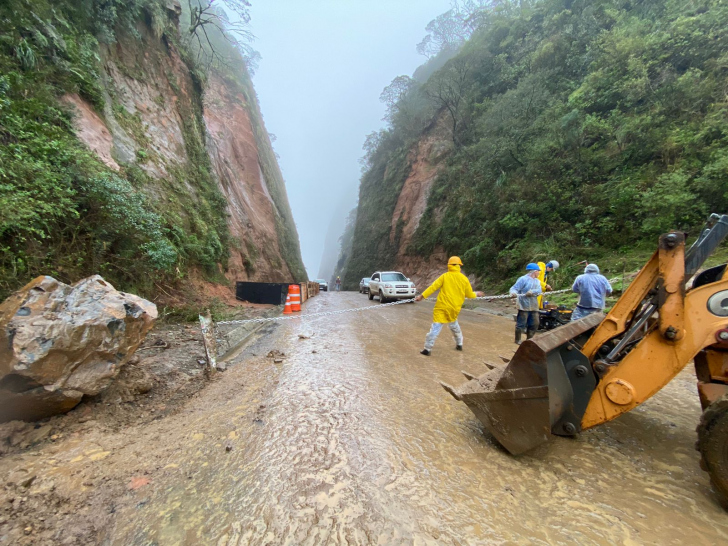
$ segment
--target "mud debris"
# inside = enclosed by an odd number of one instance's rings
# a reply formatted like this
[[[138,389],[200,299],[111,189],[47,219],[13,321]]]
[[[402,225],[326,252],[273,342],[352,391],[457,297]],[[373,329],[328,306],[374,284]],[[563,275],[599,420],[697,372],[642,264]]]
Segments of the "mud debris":
[[[233,361],[227,373],[210,383],[202,380],[193,345],[177,344],[152,361],[143,358],[135,365],[160,374],[152,390],[118,406],[113,415],[139,419],[110,428],[111,405],[85,403],[63,419],[74,419],[74,427],[52,418],[52,434],[34,447],[0,458],[0,476],[17,470],[12,484],[0,483],[0,535],[13,545],[102,544],[125,546],[129,544],[306,544],[306,536],[331,545],[353,543],[357,533],[363,544],[468,544],[507,543],[654,544],[683,543],[718,544],[728,532],[725,514],[716,506],[692,446],[699,402],[694,394],[694,374],[688,370],[632,417],[589,432],[575,440],[557,439],[545,448],[519,460],[506,455],[464,407],[433,386],[433,377],[458,380],[462,366],[480,376],[488,371],[482,362],[510,349],[512,323],[493,317],[462,318],[463,329],[473,348],[454,361],[442,350],[423,368],[414,357],[432,318],[427,308],[411,306],[413,319],[400,324],[403,342],[389,344],[357,334],[377,323],[345,322],[318,333],[326,342],[325,356],[311,358],[311,346],[299,341],[289,326],[251,346],[242,366]],[[175,403],[170,388],[180,388],[185,405]],[[151,480],[137,489],[128,488],[134,477]],[[188,381],[208,388],[202,393],[185,389]],[[271,366],[271,359],[285,355],[286,366]],[[342,304],[350,305],[358,296],[341,295]],[[174,382],[179,366],[188,378]],[[37,476],[27,489],[19,484],[31,476]],[[85,410],[92,420],[77,424]],[[231,543],[232,535],[249,538]],[[169,331],[181,338],[178,326]],[[156,413],[166,418],[152,423]]]
[[[274,363],[277,364],[283,363],[284,359],[286,356],[286,354],[277,350],[272,350],[267,354],[267,358],[272,358]]]

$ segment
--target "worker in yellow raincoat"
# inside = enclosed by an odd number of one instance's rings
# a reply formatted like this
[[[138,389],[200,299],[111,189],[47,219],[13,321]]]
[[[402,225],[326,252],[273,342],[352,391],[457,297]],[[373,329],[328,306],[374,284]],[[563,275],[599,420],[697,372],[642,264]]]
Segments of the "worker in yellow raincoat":
[[[463,264],[459,257],[453,256],[448,261],[448,271],[436,279],[424,292],[416,297],[415,302],[428,297],[437,290],[440,290],[433,312],[433,323],[429,332],[426,337],[424,349],[420,353],[429,356],[436,340],[442,329],[443,325],[447,324],[455,339],[457,350],[463,351],[463,335],[457,319],[465,298],[484,297],[484,292],[473,292],[470,282],[460,269]]]
[[[538,277],[537,277],[541,285],[541,289],[544,293],[553,289],[548,283],[549,279],[549,274],[559,268],[559,262],[555,260],[552,260],[547,263],[541,262],[537,262],[540,272]],[[539,309],[544,309],[543,300],[543,295],[538,296],[538,305]]]

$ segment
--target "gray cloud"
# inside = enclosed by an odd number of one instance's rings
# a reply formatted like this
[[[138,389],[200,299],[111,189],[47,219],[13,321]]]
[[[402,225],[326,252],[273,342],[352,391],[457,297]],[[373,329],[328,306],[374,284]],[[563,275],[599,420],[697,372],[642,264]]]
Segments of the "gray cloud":
[[[351,0],[305,2],[291,0],[253,1],[251,28],[257,39],[253,45],[263,55],[254,80],[267,128],[278,138],[274,144],[285,179],[300,238],[304,263],[311,277],[317,274],[329,221],[339,208],[353,208],[357,196],[363,140],[366,134],[383,126],[384,105],[378,101],[379,93],[397,75],[410,74],[426,59],[416,53],[415,47],[425,34],[424,28],[430,20],[450,8],[449,0],[388,1],[384,0],[355,1]]]

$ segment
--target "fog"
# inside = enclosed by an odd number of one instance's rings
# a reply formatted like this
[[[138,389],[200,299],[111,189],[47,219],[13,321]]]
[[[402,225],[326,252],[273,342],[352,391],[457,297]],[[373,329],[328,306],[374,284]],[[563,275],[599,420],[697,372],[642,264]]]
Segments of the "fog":
[[[356,204],[360,171],[358,160],[363,154],[361,147],[367,134],[383,126],[384,105],[379,101],[380,92],[395,76],[412,72],[427,59],[415,52],[415,46],[424,37],[426,23],[451,8],[449,0],[372,0],[368,1],[334,0],[307,2],[284,0],[267,2],[252,0],[251,29],[257,38],[252,45],[263,55],[254,82],[268,131],[277,136],[274,145],[284,177],[300,240],[303,259],[310,278],[317,275],[329,223],[335,215],[346,215]]]

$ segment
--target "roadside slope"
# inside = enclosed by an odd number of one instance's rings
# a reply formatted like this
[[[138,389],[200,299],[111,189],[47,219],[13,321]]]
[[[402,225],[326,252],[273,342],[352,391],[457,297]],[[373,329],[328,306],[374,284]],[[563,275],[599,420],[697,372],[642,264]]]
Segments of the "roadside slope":
[[[728,76],[722,68],[728,44],[728,7],[707,1],[688,7],[675,0],[568,2],[541,0],[515,10],[501,5],[465,13],[452,10],[437,20],[451,23],[468,37],[439,52],[423,67],[442,66],[425,77],[398,76],[382,93],[400,97],[389,105],[389,127],[368,136],[353,245],[343,278],[348,288],[376,269],[397,268],[425,283],[433,277],[447,255],[461,255],[470,273],[491,284],[501,285],[530,261],[557,258],[566,266],[557,274],[571,279],[582,260],[604,262],[608,273],[620,273],[653,250],[658,235],[668,229],[682,229],[696,233],[708,213],[728,211],[728,134],[725,123],[728,107],[725,97]],[[443,63],[433,63],[445,52],[453,57]]]
[[[196,294],[205,281],[229,286],[235,280],[305,280],[296,230],[283,181],[245,63],[237,50],[226,51],[230,62],[205,66],[180,36],[182,9],[177,1],[142,0],[118,5],[112,15],[90,1],[49,3],[44,0],[32,4],[21,2],[2,7],[2,34],[8,38],[0,44],[0,100],[0,125],[6,142],[0,201],[5,209],[16,203],[17,214],[0,218],[0,241],[6,251],[0,260],[0,296],[8,293],[38,274],[49,273],[67,282],[98,272],[120,288],[156,298],[178,289]]]

